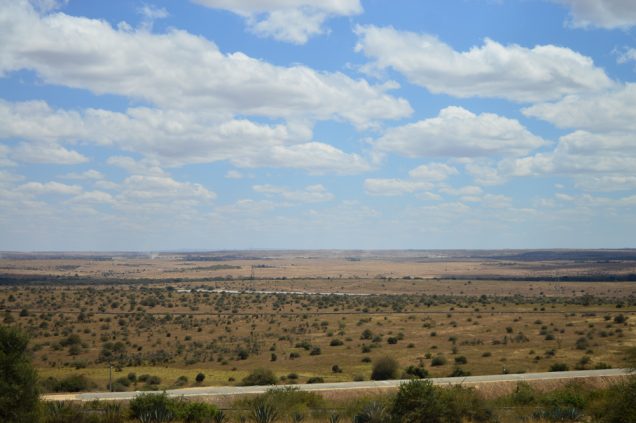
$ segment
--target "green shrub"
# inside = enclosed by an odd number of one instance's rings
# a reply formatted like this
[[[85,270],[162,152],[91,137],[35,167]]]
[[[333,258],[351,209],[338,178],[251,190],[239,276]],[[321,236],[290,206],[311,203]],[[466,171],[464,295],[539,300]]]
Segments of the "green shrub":
[[[214,405],[200,402],[187,402],[181,404],[178,408],[178,417],[185,423],[204,423],[211,422],[219,410]]]
[[[456,364],[467,364],[467,358],[464,356],[456,356],[454,360]]]
[[[265,385],[275,385],[277,382],[277,378],[271,370],[262,368],[258,368],[253,370],[249,375],[242,379],[242,386]]]
[[[205,377],[206,376],[202,373],[200,372],[196,375],[195,380],[198,383],[202,383],[204,381]]]
[[[441,366],[447,364],[447,361],[445,357],[441,356],[437,356],[433,358],[431,362],[431,366],[436,366],[434,367]]]
[[[599,423],[611,423],[636,422],[636,376],[632,376],[626,381],[616,385],[608,389],[605,395],[592,413]]]
[[[90,390],[95,388],[96,384],[83,375],[72,374],[60,380],[50,377],[42,381],[41,384],[43,389],[48,392],[78,392]]]
[[[537,400],[537,394],[534,390],[528,383],[524,382],[519,382],[516,387],[514,392],[510,395],[510,399],[513,405],[527,405],[534,404]]]
[[[399,366],[397,361],[392,358],[387,356],[379,359],[374,363],[371,375],[371,380],[384,380],[395,379],[397,376]]]
[[[395,422],[424,422],[431,423],[442,422],[442,417],[444,413],[444,406],[438,391],[429,380],[414,380],[401,384],[391,407],[391,416]]]
[[[310,377],[307,381],[307,384],[324,383],[324,379],[322,377],[316,376],[312,376],[314,377]]]
[[[175,400],[169,398],[165,392],[161,394],[141,394],[132,399],[129,404],[129,411],[132,418],[138,419],[142,422],[154,423],[167,422],[174,420],[177,414],[179,407]]]
[[[449,376],[450,377],[464,377],[469,376],[472,374],[470,372],[466,371],[459,367],[455,367]]]
[[[569,366],[567,364],[558,362],[553,364],[552,364],[549,369],[550,372],[566,371],[569,370]]]
[[[413,380],[401,385],[391,407],[391,413],[392,421],[398,423],[424,422],[429,423],[452,423],[464,421],[482,422],[489,421],[493,415],[492,411],[487,407],[485,401],[476,394],[474,390],[457,386],[445,389],[433,386],[431,380]]]
[[[429,373],[428,372],[424,367],[410,365],[412,366],[409,366],[405,369],[402,377],[405,379],[415,378],[419,378],[420,379],[429,377]]]

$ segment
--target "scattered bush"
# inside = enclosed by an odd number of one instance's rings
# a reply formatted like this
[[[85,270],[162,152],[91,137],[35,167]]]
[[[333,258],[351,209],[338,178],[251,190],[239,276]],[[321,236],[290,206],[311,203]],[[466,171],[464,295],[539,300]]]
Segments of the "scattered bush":
[[[550,372],[567,371],[569,370],[569,366],[567,364],[559,362],[552,364],[549,369]]]
[[[397,361],[392,358],[387,356],[379,359],[374,363],[371,375],[371,380],[387,380],[396,378],[399,366]]]
[[[258,368],[253,370],[249,375],[242,379],[242,386],[265,385],[275,385],[277,382],[277,378],[271,370],[262,368]]]
[[[431,366],[436,366],[434,367],[446,365],[447,363],[447,361],[445,357],[441,356],[437,356],[433,358],[431,362]]]

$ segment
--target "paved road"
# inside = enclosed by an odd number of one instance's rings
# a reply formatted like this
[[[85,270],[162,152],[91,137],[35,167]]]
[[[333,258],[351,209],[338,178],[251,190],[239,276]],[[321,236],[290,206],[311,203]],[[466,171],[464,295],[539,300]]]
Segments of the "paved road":
[[[435,385],[461,384],[470,384],[546,380],[571,379],[597,377],[614,377],[629,374],[627,369],[607,369],[605,370],[589,370],[542,373],[535,373],[458,377],[436,378],[431,379]],[[223,387],[200,387],[169,390],[165,391],[169,396],[177,397],[220,396],[263,393],[272,386],[253,386],[247,387],[225,386]],[[328,383],[297,385],[278,385],[278,387],[285,386],[294,386],[306,391],[322,391],[355,390],[386,388],[396,388],[406,380],[391,380],[389,381],[373,381]],[[103,400],[130,400],[136,396],[150,391],[136,392],[113,392],[44,395],[43,399],[49,401],[58,401],[73,400],[80,401]]]

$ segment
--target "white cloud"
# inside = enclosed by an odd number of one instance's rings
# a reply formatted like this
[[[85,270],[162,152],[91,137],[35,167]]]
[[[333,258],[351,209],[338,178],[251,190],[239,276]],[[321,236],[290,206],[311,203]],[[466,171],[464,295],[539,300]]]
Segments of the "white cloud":
[[[434,36],[396,30],[390,27],[358,26],[356,32],[359,38],[356,49],[375,61],[366,67],[383,69],[391,68],[403,74],[413,83],[426,88],[433,93],[442,93],[460,97],[490,97],[503,98],[519,102],[532,102],[557,99],[565,95],[601,90],[609,87],[613,84],[603,70],[596,67],[591,59],[567,48],[550,45],[541,45],[530,48],[514,45],[505,46],[489,39],[485,40],[483,45],[460,53]]]
[[[457,188],[453,187],[444,187],[440,189],[441,192],[449,194],[455,196],[474,196],[482,194],[482,189],[478,186],[466,186]]]
[[[79,185],[68,185],[52,181],[44,183],[36,182],[29,182],[21,185],[17,188],[19,191],[35,195],[59,194],[62,195],[75,195],[81,193],[82,189]]]
[[[621,53],[620,54],[617,59],[618,63],[623,64],[632,61],[636,61],[636,49],[632,48],[630,48],[625,50]]]
[[[287,188],[265,184],[266,185],[255,185],[252,187],[254,191],[265,194],[268,196],[279,197],[284,200],[293,202],[304,203],[314,203],[330,201],[334,199],[334,195],[327,190],[323,185],[319,184],[307,186],[301,190],[291,190]]]
[[[303,0],[192,0],[196,3],[209,7],[227,10],[246,18],[249,29],[257,35],[297,44],[305,44],[310,37],[326,32],[322,25],[328,18],[336,16],[349,16],[356,15],[362,12],[362,7],[359,0],[335,0],[325,1]]]
[[[44,143],[21,143],[12,150],[11,157],[18,161],[31,163],[66,164],[64,165],[80,164],[89,161],[89,159],[77,151],[67,149],[57,144],[42,142]]]
[[[409,171],[409,176],[415,179],[421,180],[440,181],[447,179],[450,176],[456,175],[459,173],[457,169],[453,167],[443,163],[433,163],[429,164],[421,165]]]
[[[216,194],[208,190],[200,184],[196,183],[179,182],[168,176],[132,175],[124,180],[122,194],[124,198],[131,201],[184,198],[192,198],[200,200],[211,200],[216,198]]]
[[[460,107],[448,107],[440,111],[437,117],[390,129],[374,143],[374,148],[381,152],[393,152],[410,157],[442,157],[519,156],[544,145],[545,141],[539,137],[532,134],[516,120],[503,117],[489,113],[484,113],[477,115]]]
[[[474,178],[475,182],[481,185],[498,185],[506,182],[506,177],[500,173],[496,166],[488,163],[472,162],[465,165],[465,170]]]
[[[301,120],[306,119],[342,119],[362,128],[372,125],[377,121],[405,117],[412,112],[407,100],[392,97],[386,93],[395,84],[371,85],[366,80],[355,80],[341,73],[318,72],[305,66],[282,67],[249,57],[242,53],[223,54],[214,43],[185,31],[173,29],[164,34],[116,29],[105,21],[70,16],[62,13],[41,16],[24,0],[1,3],[0,15],[0,75],[22,69],[34,70],[44,82],[89,90],[98,94],[110,93],[148,102],[165,109],[197,111],[211,118],[226,120],[237,114]]]
[[[200,113],[144,108],[132,108],[123,113],[97,109],[88,109],[82,112],[53,109],[43,101],[12,103],[0,100],[0,138],[16,138],[31,141],[22,143],[12,155],[16,159],[26,161],[54,160],[58,163],[75,164],[88,160],[79,153],[65,149],[60,143],[66,142],[95,144],[114,147],[142,154],[145,158],[138,161],[128,157],[110,159],[109,164],[125,168],[132,173],[162,173],[161,166],[175,166],[192,163],[206,163],[227,160],[240,167],[262,167],[272,166],[304,169],[315,174],[325,173],[352,174],[368,170],[370,166],[366,159],[355,153],[346,153],[328,144],[306,140],[312,133],[298,122],[272,125],[258,124],[246,119],[217,122]],[[45,144],[38,140],[47,140]]]
[[[552,0],[570,7],[571,19],[570,24],[574,27],[598,27],[607,29],[620,28],[629,28],[636,25],[636,9],[633,0]]]
[[[84,192],[76,196],[72,199],[68,201],[71,203],[92,204],[115,204],[116,202],[112,195],[108,193],[101,191],[87,191],[89,192]]]
[[[549,122],[560,128],[571,128],[601,132],[618,131],[622,130],[631,132],[636,131],[636,83],[629,83],[608,91],[592,95],[576,95],[568,96],[557,102],[536,104],[522,110],[526,116],[538,118]]]
[[[297,168],[306,170],[311,174],[323,174],[327,173],[344,174],[351,174],[360,173],[371,169],[370,163],[358,154],[348,154],[328,144],[316,142],[306,143],[288,146],[274,146],[262,156],[252,156],[240,157],[233,161],[237,166],[252,167],[260,167],[264,166]]]
[[[159,19],[163,19],[169,16],[168,11],[164,8],[159,8],[153,5],[145,4],[138,8],[138,13],[143,17],[142,24],[142,29],[147,31],[151,31],[153,27],[155,20]]]
[[[225,175],[225,178],[230,179],[241,179],[245,176],[240,172],[232,169],[233,170],[228,170]]]
[[[502,161],[499,167],[510,175],[519,176],[544,175],[551,174],[568,174],[572,175],[583,174],[608,174],[630,175],[636,167],[636,146],[633,142],[633,135],[621,133],[615,134],[595,134],[584,131],[576,131],[560,138],[557,147],[549,153],[541,153],[527,157]]]
[[[577,177],[576,187],[579,188],[591,191],[601,191],[608,192],[615,191],[636,190],[636,175],[582,175]]]
[[[384,196],[397,196],[409,193],[414,193],[420,191],[425,191],[429,190],[434,186],[429,182],[398,179],[367,178],[364,182],[364,187],[366,192],[371,195]]]
[[[521,159],[502,163],[499,167],[505,172],[518,176],[561,174],[573,177],[577,186],[582,189],[593,191],[612,191],[634,189],[634,169],[636,169],[636,146],[633,135],[636,130],[636,84],[630,83],[604,93],[584,96],[569,96],[557,102],[539,104],[523,109],[525,115],[545,120],[560,128],[572,128],[574,131],[560,138],[556,147],[552,152],[539,154]]]
[[[87,180],[100,180],[104,179],[104,175],[99,171],[92,169],[79,173],[75,172],[68,173],[62,177],[68,179]]]
[[[107,159],[107,164],[126,170],[129,174],[135,174],[157,176],[164,176],[165,173],[156,160],[148,159],[135,160],[134,158],[127,156],[112,156]]]

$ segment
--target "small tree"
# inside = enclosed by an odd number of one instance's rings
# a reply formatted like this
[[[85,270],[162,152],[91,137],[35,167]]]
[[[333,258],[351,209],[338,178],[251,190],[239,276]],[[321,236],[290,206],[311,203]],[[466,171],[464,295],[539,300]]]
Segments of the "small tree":
[[[196,375],[195,380],[197,383],[201,383],[203,382],[205,378],[205,374],[204,374],[200,372]]]
[[[379,359],[374,363],[371,376],[371,380],[382,380],[395,379],[397,376],[399,366],[396,360],[391,357],[386,356]]]
[[[0,421],[10,423],[38,421],[38,407],[39,395],[37,387],[37,376],[27,352],[28,337],[14,328],[0,326]]]
[[[444,404],[438,391],[429,380],[413,380],[401,385],[392,405],[391,414],[396,422],[423,422],[432,423],[441,422],[444,415]]]

